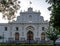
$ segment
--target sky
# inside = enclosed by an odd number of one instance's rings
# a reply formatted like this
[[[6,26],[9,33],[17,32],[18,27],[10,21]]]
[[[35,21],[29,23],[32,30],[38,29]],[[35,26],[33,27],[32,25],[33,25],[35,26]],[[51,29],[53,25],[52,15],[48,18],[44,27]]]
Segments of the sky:
[[[50,13],[52,12],[48,11],[47,7],[48,8],[50,5],[46,2],[44,1],[46,0],[24,0],[20,0],[21,4],[20,2],[21,9],[20,7],[19,13],[22,9],[22,11],[27,11],[28,8],[31,7],[33,8],[33,11],[40,11],[41,12],[41,16],[45,17],[44,18],[44,20],[48,20],[49,22],[50,18]],[[0,12],[0,23],[7,23],[7,20],[2,19],[2,14]],[[31,4],[30,5],[30,1],[33,3]],[[18,12],[17,17],[19,14]]]

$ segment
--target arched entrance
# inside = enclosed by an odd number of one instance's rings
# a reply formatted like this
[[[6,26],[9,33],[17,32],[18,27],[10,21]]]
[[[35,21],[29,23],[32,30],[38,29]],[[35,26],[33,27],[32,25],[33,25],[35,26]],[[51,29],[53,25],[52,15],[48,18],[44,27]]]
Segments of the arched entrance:
[[[45,33],[43,31],[41,34],[41,40],[45,40]]]
[[[19,33],[17,31],[15,34],[15,40],[19,40]]]
[[[28,31],[27,34],[27,40],[33,40],[33,32],[32,31]]]

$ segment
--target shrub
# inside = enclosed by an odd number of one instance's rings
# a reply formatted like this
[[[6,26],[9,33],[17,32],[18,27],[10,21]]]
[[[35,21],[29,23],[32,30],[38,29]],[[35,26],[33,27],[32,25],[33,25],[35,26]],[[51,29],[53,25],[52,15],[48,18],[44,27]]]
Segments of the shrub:
[[[54,46],[51,44],[0,44],[0,46],[17,46],[15,45],[20,46]]]

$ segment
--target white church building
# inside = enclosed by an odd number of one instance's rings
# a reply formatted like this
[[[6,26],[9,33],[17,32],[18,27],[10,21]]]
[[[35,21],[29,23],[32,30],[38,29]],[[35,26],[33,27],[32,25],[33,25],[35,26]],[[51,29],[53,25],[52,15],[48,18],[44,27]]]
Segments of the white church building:
[[[4,39],[0,39],[5,42],[6,41],[12,40],[13,41],[18,41],[31,40],[36,40],[34,41],[41,40],[47,40],[45,33],[47,30],[49,25],[48,21],[44,21],[44,17],[42,16],[41,15],[40,11],[36,12],[38,11],[33,11],[33,8],[29,7],[27,10],[27,11],[22,12],[21,10],[19,17],[18,15],[17,20],[10,23],[0,23],[0,36],[4,37]]]

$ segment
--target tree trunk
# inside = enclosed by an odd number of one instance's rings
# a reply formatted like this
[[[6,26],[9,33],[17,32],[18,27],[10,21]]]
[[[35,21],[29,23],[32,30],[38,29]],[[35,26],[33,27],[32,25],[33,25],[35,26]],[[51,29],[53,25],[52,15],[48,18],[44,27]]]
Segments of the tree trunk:
[[[55,41],[53,41],[53,45],[56,46]]]

